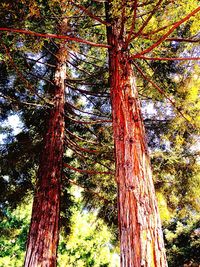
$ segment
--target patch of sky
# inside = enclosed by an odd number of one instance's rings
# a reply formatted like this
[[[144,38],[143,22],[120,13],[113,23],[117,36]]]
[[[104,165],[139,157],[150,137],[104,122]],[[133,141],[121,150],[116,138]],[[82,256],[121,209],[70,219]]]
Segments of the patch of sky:
[[[36,74],[40,73],[40,76],[44,74],[46,71],[46,67],[44,63],[45,63],[46,59],[46,57],[41,53],[34,54],[32,53],[28,53],[26,54],[27,58],[27,61],[30,63],[34,63],[33,69]]]
[[[194,67],[197,63],[200,68],[200,61],[188,60],[187,61],[180,63],[180,62],[178,63],[183,65],[181,66],[183,66],[185,71],[184,76],[184,78],[186,78],[191,75],[192,71],[193,73]],[[198,46],[194,46],[191,50],[187,50],[189,49],[183,51],[180,55],[180,57],[186,57],[184,58],[191,57],[200,57],[200,45],[196,45]]]
[[[194,136],[195,141],[193,145],[190,147],[190,150],[193,154],[195,152],[199,152],[200,150],[200,136]],[[200,157],[198,154],[197,158],[198,156],[198,161],[200,161]]]
[[[141,104],[142,104],[142,114],[144,119],[152,119],[161,120],[168,119],[165,117],[171,118],[174,116],[173,112],[173,108],[171,104],[172,103],[168,103],[167,100],[162,102],[161,101],[156,103],[150,100],[146,101],[147,100],[143,100]]]
[[[20,119],[20,114],[13,114],[11,115],[5,120],[1,123],[1,127],[4,128],[9,128],[11,129],[11,133],[14,137],[15,136],[21,132],[23,127],[23,124],[21,120]],[[8,136],[9,135],[5,133],[1,133],[3,134],[0,134],[0,144],[4,144],[6,140],[6,139]]]
[[[10,178],[8,175],[3,175],[2,178],[7,182],[9,182]]]

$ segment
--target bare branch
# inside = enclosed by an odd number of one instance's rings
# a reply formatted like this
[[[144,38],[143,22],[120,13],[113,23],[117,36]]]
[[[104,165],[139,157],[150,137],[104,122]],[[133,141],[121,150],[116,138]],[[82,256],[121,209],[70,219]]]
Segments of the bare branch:
[[[83,138],[79,136],[78,136],[67,129],[65,127],[65,131],[71,136],[78,140],[82,141],[83,142],[90,143],[95,145],[99,144],[97,142],[93,142],[93,141],[86,140]]]
[[[70,61],[68,60],[65,61],[68,63],[77,70],[84,73],[89,76],[92,76],[93,74],[88,72],[88,71],[85,70],[78,67]]]
[[[159,45],[164,41],[165,41],[170,34],[177,28],[182,24],[188,20],[193,16],[200,11],[200,7],[198,7],[182,19],[175,23],[173,27],[167,32],[156,42],[148,48],[141,52],[131,57],[134,58],[135,58],[139,56],[139,55],[143,55],[150,52],[151,51]]]
[[[74,122],[80,124],[91,124],[89,125],[93,124],[97,124],[108,123],[112,123],[112,120],[101,120],[87,121],[76,120],[72,118],[65,114],[65,117]]]
[[[31,72],[25,72],[28,74],[34,77],[39,80],[42,80],[52,85],[55,85],[53,81],[52,83],[52,81],[48,79],[43,76],[44,77],[41,77]]]
[[[163,41],[167,41],[172,42],[170,41],[181,42],[195,43],[199,43],[200,41],[200,39],[185,38],[175,37],[170,37],[172,38],[167,38]],[[145,35],[141,37],[144,39],[146,39],[154,41],[156,40],[153,36],[149,36]]]
[[[72,86],[68,83],[66,81],[66,85],[71,89],[75,91],[81,92],[81,93],[93,96],[100,97],[104,97],[108,98],[109,96],[109,95],[103,92],[103,93],[94,92],[82,89],[76,88]]]
[[[131,39],[132,40],[139,36],[140,34],[147,25],[156,11],[158,10],[158,8],[161,4],[163,0],[159,0],[157,4],[156,4],[154,8],[151,12],[149,16],[145,21],[139,30]],[[130,39],[129,40],[130,42]]]
[[[68,102],[66,102],[66,105],[68,105],[72,108],[79,111],[79,112],[90,115],[97,117],[105,118],[109,118],[106,116],[97,114],[90,112],[84,111],[80,109],[74,105]]]
[[[198,60],[196,61],[200,60],[200,57],[184,57],[186,58],[182,57],[184,58],[178,57],[180,58],[176,57],[178,58],[174,57],[176,58],[171,58],[165,57],[167,58],[163,57],[149,57],[137,55],[139,56],[137,57],[134,56],[134,58],[149,60],[154,60],[163,61],[161,60],[173,61],[177,60],[179,61],[194,60]],[[132,57],[129,58],[132,59]]]
[[[83,151],[84,152],[93,154],[94,153],[99,153],[99,151],[97,150],[93,150],[85,148],[80,146],[76,143],[70,139],[66,136],[65,135],[66,142],[72,145],[72,147],[74,147],[79,151]]]
[[[19,69],[16,65],[10,53],[9,49],[3,42],[2,40],[2,44],[1,44],[4,48],[9,59],[11,64],[17,73],[17,74],[21,79],[27,88],[30,90],[31,94],[34,94],[46,104],[49,106],[50,106],[54,105],[49,101],[48,101],[39,95],[36,91],[32,84],[27,80]]]
[[[27,35],[31,35],[44,38],[49,38],[60,39],[68,41],[74,41],[80,43],[82,43],[96,47],[111,48],[111,46],[104,44],[100,44],[89,41],[78,37],[65,35],[61,35],[46,33],[40,33],[27,30],[22,29],[4,28],[0,28],[0,31],[13,32],[14,32]]]
[[[131,26],[127,39],[125,43],[125,46],[128,47],[128,45],[131,39],[131,37],[134,31],[135,27],[136,20],[137,10],[138,0],[134,0],[134,12],[133,19],[131,25]]]
[[[63,165],[64,167],[75,171],[81,173],[86,173],[92,175],[102,174],[107,175],[112,175],[115,173],[109,172],[103,172],[99,171],[87,170],[79,169],[67,164],[68,163],[64,163]]]
[[[56,66],[45,62],[41,62],[41,61],[26,57],[22,56],[23,58],[29,61],[32,61],[36,63],[45,65],[51,67],[55,68]]]
[[[78,156],[85,161],[86,160],[91,160],[91,156],[87,156],[78,152],[76,146],[74,146],[75,142],[70,143],[71,139],[70,141],[67,137],[65,137],[65,141],[68,147],[69,148]],[[108,166],[102,163],[103,162],[96,161],[96,158],[94,162],[93,160],[91,163],[93,165],[98,164],[106,168],[112,172],[113,170]],[[100,143],[92,142],[93,141],[88,141],[83,139],[83,142],[91,143],[96,145],[98,145],[96,144],[101,145]],[[72,133],[69,131],[67,129],[67,132],[69,132],[69,135],[77,137],[77,136]]]
[[[81,150],[77,149],[77,148],[73,143],[75,142],[73,142],[69,139],[65,137],[64,144],[68,145],[67,146],[67,148],[68,148],[74,152],[78,157],[84,160],[85,160],[85,156],[83,154]]]
[[[182,42],[197,43],[199,43],[200,41],[200,39],[193,39],[189,38],[191,39],[186,38],[172,37],[170,38],[165,39],[165,41],[169,41]]]
[[[15,103],[20,106],[21,105],[29,106],[38,107],[48,107],[46,106],[35,102],[31,102],[21,101],[12,97],[8,96],[5,95],[0,92],[0,97],[1,97],[13,103]]]
[[[87,58],[89,58],[93,60],[102,62],[102,59],[99,58],[94,56],[88,55],[79,51],[74,52],[77,53]]]
[[[145,36],[150,38],[151,35],[152,37],[152,35],[164,30],[167,28],[172,26],[176,24],[176,22],[172,23],[171,23],[164,26],[153,31],[145,33],[140,33],[140,36]]]
[[[75,57],[74,62],[75,60],[78,61],[82,61],[83,62],[91,65],[98,68],[104,68],[101,66],[99,66],[95,64],[92,62],[87,61],[83,59],[82,59],[75,54],[76,53],[71,53],[69,50],[68,52],[74,59]]]

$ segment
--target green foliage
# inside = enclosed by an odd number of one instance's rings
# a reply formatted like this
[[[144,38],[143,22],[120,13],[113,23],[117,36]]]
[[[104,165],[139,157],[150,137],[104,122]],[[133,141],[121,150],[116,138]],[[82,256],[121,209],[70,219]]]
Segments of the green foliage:
[[[106,267],[119,266],[119,260],[118,251],[113,244],[113,239],[112,234],[102,220],[97,218],[97,211],[93,210],[89,211],[84,209],[80,201],[80,192],[76,187],[71,189],[77,197],[76,206],[67,209],[72,213],[70,221],[71,228],[70,233],[66,232],[66,228],[64,227],[60,235],[60,242],[58,250],[58,266],[62,267],[69,266],[85,267],[83,266]],[[25,247],[31,214],[31,205],[26,199],[26,203],[20,205],[13,211],[5,210],[3,219],[0,224],[0,231],[1,235],[0,240],[0,267],[8,266],[9,267],[18,267],[23,265],[25,251]]]
[[[93,211],[83,210],[81,213],[76,211],[75,212],[72,217],[72,222],[71,235],[67,239],[67,240],[61,237],[59,249],[60,255],[59,253],[58,262],[60,267],[69,266],[73,267],[74,266],[81,267],[86,266],[103,267],[119,266],[119,259],[111,242],[112,240],[112,236],[108,229],[101,219],[97,219],[97,212]]]
[[[200,262],[200,221],[198,217],[191,220],[185,220],[175,221],[168,225],[168,226],[164,231],[166,248],[167,252],[167,256],[169,267],[195,266],[199,266]]]
[[[4,217],[1,222],[0,225],[0,266],[2,267],[6,266],[13,267],[18,267],[23,265],[24,258],[25,252],[25,246],[31,215],[31,204],[21,204],[17,209],[12,212],[9,210],[4,210]]]

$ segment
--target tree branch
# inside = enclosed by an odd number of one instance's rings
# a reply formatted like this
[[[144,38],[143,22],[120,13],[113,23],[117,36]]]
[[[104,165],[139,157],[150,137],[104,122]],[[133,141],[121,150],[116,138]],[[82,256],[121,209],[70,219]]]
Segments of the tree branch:
[[[120,28],[120,32],[119,36],[123,36],[124,31],[124,27],[126,19],[126,0],[122,0],[122,4],[120,5],[122,5],[121,12],[121,21],[120,25],[121,23]]]
[[[72,142],[68,139],[65,138],[64,142],[64,146],[66,143],[66,147],[71,150],[80,158],[84,160],[85,160],[85,158],[83,154],[82,154],[80,150],[76,150],[78,149],[73,145],[73,142]]]
[[[68,134],[76,139],[80,140],[81,142],[90,143],[94,145],[97,145],[99,143],[91,141],[87,140],[86,140],[83,138],[79,136],[78,136],[67,129],[65,127],[65,130]]]
[[[42,64],[47,66],[55,68],[56,66],[45,62],[41,62],[41,61],[26,57],[22,56],[22,57],[28,61],[32,61],[36,63],[36,64],[39,63],[37,64]]]
[[[50,106],[46,106],[35,102],[36,103],[32,102],[21,101],[12,97],[8,96],[5,95],[0,92],[0,97],[1,97],[11,102],[12,103],[16,103],[18,106],[23,105],[27,106],[40,107],[48,107]]]
[[[70,139],[66,136],[65,135],[66,142],[70,144],[78,150],[81,151],[88,153],[92,153],[91,154],[95,153],[99,153],[99,151],[97,150],[91,150],[80,146],[76,143]]]
[[[68,83],[66,81],[66,85],[72,90],[80,92],[84,94],[90,95],[92,96],[101,97],[108,98],[109,96],[109,94],[103,93],[98,93],[97,91],[97,93],[90,91],[82,89],[76,88],[72,86]]]
[[[172,42],[170,41],[181,42],[196,43],[200,42],[200,39],[185,38],[175,37],[170,37],[172,38],[167,38],[163,41],[167,41]],[[150,40],[154,41],[157,40],[153,37],[144,35],[144,36],[141,38]]]
[[[171,58],[165,57],[167,58],[163,57],[149,57],[137,55],[139,56],[137,57],[134,56],[134,58],[149,60],[159,60],[157,61],[161,60],[159,61],[163,60],[172,61],[178,60],[178,61],[193,60],[200,60],[200,57],[184,57],[186,58],[182,57],[184,58],[178,57],[180,58],[176,57],[178,58]],[[132,59],[132,57],[129,58]]]
[[[99,66],[95,64],[92,62],[87,61],[78,57],[75,53],[71,53],[70,51],[68,52],[74,59],[75,57],[74,61],[82,61],[83,62],[91,65],[98,68],[104,68],[101,66]]]
[[[85,160],[91,160],[90,155],[89,157],[80,153],[79,154],[76,148],[77,147],[72,144],[74,143],[75,145],[75,142],[74,142],[70,144],[69,139],[66,137],[64,138],[68,140],[65,140],[65,141],[68,146],[68,148],[69,148],[76,154],[81,158],[84,160],[84,164],[85,162]],[[112,172],[113,170],[111,168],[104,164],[98,161],[96,161],[96,159],[89,164],[93,164],[92,165],[98,164],[106,168]],[[88,142],[93,144],[98,145],[96,144],[100,145],[100,142],[99,144],[95,142],[89,141],[83,139],[83,141],[88,143]],[[76,137],[76,135],[74,135],[69,131],[67,129],[67,132],[74,137]],[[66,132],[66,129],[65,130]]]
[[[14,32],[27,35],[31,35],[39,37],[46,38],[62,39],[68,41],[74,41],[80,43],[82,43],[96,47],[108,48],[112,48],[111,47],[110,45],[102,44],[95,43],[84,39],[73,36],[61,35],[46,33],[41,33],[35,32],[28,30],[21,29],[5,28],[0,28],[0,31],[13,32]]]
[[[196,43],[200,42],[200,39],[193,39],[189,38],[191,39],[183,38],[176,37],[173,37],[165,39],[165,41],[169,41],[182,42]]]
[[[151,12],[149,16],[145,21],[139,30],[131,39],[132,40],[139,36],[140,34],[147,25],[156,11],[157,11],[158,8],[161,4],[163,0],[159,0],[157,4],[156,4],[154,8]],[[130,39],[129,40],[130,42]]]
[[[152,0],[151,1],[147,1],[138,5],[138,7],[141,7],[146,6],[150,4],[153,4],[155,2]]]
[[[109,26],[109,25],[110,24],[105,21],[96,16],[92,13],[86,8],[83,6],[79,4],[77,4],[73,1],[70,1],[72,4],[73,5],[82,11],[86,14],[91,18],[94,19],[102,24]]]
[[[81,188],[85,191],[95,195],[100,199],[107,203],[111,203],[111,201],[107,199],[100,195],[99,194],[99,193],[92,190],[86,187],[81,185],[74,181],[70,179],[67,180],[71,183],[71,184],[76,185],[76,186]]]
[[[97,124],[108,123],[112,123],[112,120],[100,120],[88,121],[84,121],[76,120],[70,117],[65,114],[65,117],[74,122],[80,124],[91,124],[89,125],[93,124]]]
[[[103,174],[108,175],[112,175],[115,173],[109,172],[94,171],[92,170],[85,170],[73,167],[74,166],[69,165],[66,163],[63,164],[64,167],[75,171],[81,173],[86,173],[92,175]]]
[[[176,22],[169,24],[155,30],[150,32],[144,33],[140,33],[140,36],[145,36],[149,37],[152,36],[152,35],[164,30],[167,28],[176,24]]]
[[[93,74],[88,72],[88,71],[85,70],[78,67],[70,61],[68,60],[65,61],[68,63],[77,70],[84,73],[89,76],[92,76]]]
[[[166,40],[169,35],[177,28],[182,24],[188,20],[193,16],[200,11],[200,7],[197,8],[187,15],[187,16],[175,23],[173,27],[166,33],[156,42],[148,48],[141,52],[137,54],[132,56],[132,60],[133,58],[137,58],[139,55],[143,55],[150,52],[151,51],[159,45],[165,40]]]
[[[4,49],[5,50],[11,64],[17,73],[17,74],[21,79],[27,87],[29,89],[30,89],[31,92],[35,92],[35,89],[34,88],[29,82],[23,75],[16,65],[11,55],[10,54],[9,48],[3,43],[2,44],[2,45]]]
[[[176,108],[176,104],[175,101],[171,100],[163,90],[148,77],[144,74],[144,73],[134,61],[133,64],[138,71],[141,75],[141,76],[158,90],[160,94],[164,95],[164,96],[174,107],[181,116],[187,121],[191,124],[191,121],[187,118],[185,116],[182,112],[177,106]]]
[[[138,0],[134,0],[134,12],[133,19],[131,25],[131,26],[127,39],[125,43],[125,47],[128,47],[128,45],[131,39],[131,37],[134,31],[135,27],[136,20],[137,10]]]
[[[97,114],[90,112],[84,111],[80,109],[72,104],[68,102],[66,102],[65,105],[68,105],[72,108],[82,113],[97,117],[105,118],[109,118],[106,116]]]

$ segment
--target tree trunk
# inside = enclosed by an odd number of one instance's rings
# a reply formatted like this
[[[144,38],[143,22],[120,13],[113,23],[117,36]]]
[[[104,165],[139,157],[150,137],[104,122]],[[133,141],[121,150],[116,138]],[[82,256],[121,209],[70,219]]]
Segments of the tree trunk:
[[[60,193],[60,186],[62,171],[63,144],[64,132],[64,97],[65,87],[64,82],[66,75],[66,64],[65,64],[67,52],[66,51],[65,44],[61,44],[57,54],[57,65],[54,77],[54,86],[52,94],[53,102],[54,105],[50,112],[49,117],[46,134],[44,138],[44,146],[42,151],[38,173],[38,182],[36,188],[32,212],[32,216],[28,239],[27,244],[27,248],[25,262],[25,267],[37,267],[41,266],[52,267],[56,266],[57,247],[58,243],[59,231]]]
[[[135,76],[130,64],[128,51],[123,51],[123,42],[122,38],[119,34],[119,28],[115,25],[107,29],[108,44],[114,47],[109,50],[109,65],[111,92],[111,96],[115,150],[116,164],[116,179],[118,186],[118,216],[120,240],[120,257],[121,267],[167,267],[162,231],[160,219],[157,206],[148,151],[140,105],[135,80]]]

